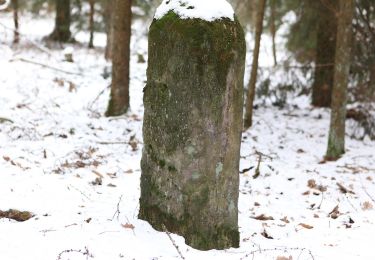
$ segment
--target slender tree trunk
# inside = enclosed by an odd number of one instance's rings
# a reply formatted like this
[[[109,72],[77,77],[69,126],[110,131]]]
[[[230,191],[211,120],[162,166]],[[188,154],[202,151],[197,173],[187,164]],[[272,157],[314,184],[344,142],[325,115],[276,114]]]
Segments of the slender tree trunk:
[[[70,0],[56,0],[56,9],[55,26],[54,31],[50,34],[50,39],[53,40],[61,42],[67,42],[71,40],[71,36],[70,27],[71,19]]]
[[[105,58],[107,60],[111,60],[112,58],[112,40],[113,36],[112,31],[112,17],[113,17],[112,13],[113,7],[112,8],[113,0],[107,0],[105,4],[104,11],[104,21],[105,25],[106,37]]]
[[[275,0],[271,0],[271,13],[270,20],[271,18],[270,25],[270,29],[272,37],[272,47],[274,62],[274,66],[277,66],[277,59],[276,42],[275,43],[276,35],[276,11]]]
[[[130,51],[131,27],[131,6],[132,0],[114,0],[112,27],[113,38],[112,47],[113,54],[112,63],[112,77],[111,94],[106,116],[117,116],[126,113],[129,107],[129,85],[130,77],[129,79]]]
[[[246,104],[246,110],[244,122],[244,128],[247,129],[252,126],[253,103],[254,101],[256,85],[257,79],[258,65],[261,37],[263,29],[263,22],[266,4],[266,0],[259,0],[258,5],[256,24],[255,39],[255,44],[253,54],[253,60],[250,81],[248,85],[248,90]]]
[[[338,0],[331,0],[329,6],[321,1],[317,1],[317,15],[319,15],[317,37],[316,57],[315,64],[316,62],[314,80],[312,91],[312,105],[319,107],[330,107],[331,103],[332,92],[334,77],[334,68],[336,44],[337,28],[337,20],[335,10],[338,10]]]
[[[15,44],[19,43],[19,27],[18,10],[18,0],[12,0],[13,10],[14,28],[14,36],[13,43]]]
[[[370,80],[368,89],[368,100],[371,102],[375,102],[375,62],[374,62],[371,67],[370,72]]]
[[[338,28],[336,49],[335,64],[334,82],[332,95],[331,118],[326,158],[329,160],[335,160],[345,153],[345,124],[346,114],[347,94],[347,90],[349,78],[349,73],[351,61],[352,39],[353,35],[352,26],[352,21],[354,14],[355,0],[339,0],[340,10],[338,18]]]
[[[89,0],[90,9],[89,20],[89,24],[90,36],[89,43],[88,47],[90,48],[94,48],[94,42],[93,44],[94,38],[94,22],[95,4],[95,0]]]

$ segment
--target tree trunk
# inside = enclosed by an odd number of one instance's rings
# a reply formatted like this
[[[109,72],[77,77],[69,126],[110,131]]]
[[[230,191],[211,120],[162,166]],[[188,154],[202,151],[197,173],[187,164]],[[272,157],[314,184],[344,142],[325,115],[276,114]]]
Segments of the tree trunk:
[[[257,78],[258,66],[259,53],[260,49],[261,37],[263,29],[263,21],[265,12],[266,0],[259,0],[258,4],[258,9],[256,23],[255,40],[255,44],[253,54],[253,60],[251,72],[250,79],[248,86],[248,90],[246,104],[246,110],[244,122],[244,128],[247,129],[252,126],[252,122],[253,106],[255,94]]]
[[[272,37],[272,49],[274,62],[274,66],[277,66],[277,59],[276,42],[275,43],[276,35],[276,10],[275,1],[277,0],[271,0],[271,8],[270,25],[270,29]]]
[[[373,62],[370,68],[369,82],[368,89],[367,97],[369,102],[375,102],[375,62]]]
[[[332,92],[334,76],[334,70],[335,54],[337,30],[337,23],[336,10],[338,10],[338,0],[330,0],[329,5],[320,1],[316,1],[317,7],[317,15],[319,15],[318,23],[316,52],[314,81],[312,89],[312,105],[318,107],[330,107],[331,103]]]
[[[56,0],[56,9],[55,26],[54,30],[51,34],[49,38],[56,41],[63,42],[67,42],[71,40],[70,24],[71,22],[70,4],[70,0]]]
[[[94,48],[94,42],[93,44],[94,38],[94,23],[95,5],[95,0],[89,0],[90,9],[89,18],[89,23],[90,37],[88,47],[90,48]]]
[[[129,107],[129,83],[130,79],[129,75],[130,59],[131,19],[132,14],[131,9],[132,0],[114,0],[112,27],[113,38],[112,47],[113,54],[112,63],[112,75],[111,94],[109,104],[106,112],[106,116],[118,116],[126,113]]]
[[[141,179],[140,218],[146,220],[155,228],[161,231],[165,229],[185,237],[186,243],[197,249],[206,250],[215,248],[220,249],[239,246],[238,217],[239,175],[239,163],[242,123],[243,99],[243,82],[246,48],[243,30],[239,22],[226,19],[210,22],[199,19],[181,19],[175,14],[170,12],[160,19],[153,21],[149,34],[149,57],[147,73],[147,84],[144,90],[144,101],[145,109],[143,130],[144,146],[141,164],[142,174]]]
[[[104,18],[106,37],[105,57],[106,60],[111,60],[112,58],[112,40],[113,36],[112,31],[112,16],[113,18],[112,11],[113,7],[112,9],[113,0],[107,0],[105,4],[104,11]]]
[[[334,84],[333,86],[331,112],[331,118],[326,158],[329,160],[335,160],[345,153],[345,123],[346,115],[347,93],[351,60],[352,40],[353,35],[352,26],[352,21],[354,14],[355,0],[339,0],[340,10],[338,18],[338,26],[336,50],[335,63]]]
[[[14,27],[14,36],[13,43],[15,44],[19,43],[19,28],[18,11],[18,0],[12,0],[13,9]]]

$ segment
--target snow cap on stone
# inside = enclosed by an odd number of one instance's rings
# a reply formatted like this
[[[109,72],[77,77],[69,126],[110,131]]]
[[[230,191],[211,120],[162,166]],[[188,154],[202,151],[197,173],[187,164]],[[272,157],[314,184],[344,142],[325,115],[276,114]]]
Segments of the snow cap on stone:
[[[225,0],[163,0],[162,4],[157,8],[154,19],[160,19],[170,11],[172,11],[178,15],[182,19],[191,19],[195,18],[204,20],[208,21],[212,21],[224,18],[227,18],[234,21],[234,11],[231,5]]]

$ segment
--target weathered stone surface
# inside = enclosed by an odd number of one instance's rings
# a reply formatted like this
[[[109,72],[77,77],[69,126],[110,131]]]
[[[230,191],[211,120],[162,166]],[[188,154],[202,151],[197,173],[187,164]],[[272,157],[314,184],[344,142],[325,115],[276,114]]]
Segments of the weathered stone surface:
[[[215,248],[220,249],[239,246],[238,217],[239,159],[242,124],[243,92],[243,79],[246,47],[242,28],[238,22],[225,19],[209,22],[198,19],[180,19],[174,12],[170,12],[162,18],[152,22],[149,34],[149,61],[147,73],[147,84],[144,90],[144,103],[145,109],[143,130],[144,147],[141,165],[142,170],[140,208],[139,217],[147,221],[158,230],[166,229],[185,237],[186,243],[196,248],[206,250]]]

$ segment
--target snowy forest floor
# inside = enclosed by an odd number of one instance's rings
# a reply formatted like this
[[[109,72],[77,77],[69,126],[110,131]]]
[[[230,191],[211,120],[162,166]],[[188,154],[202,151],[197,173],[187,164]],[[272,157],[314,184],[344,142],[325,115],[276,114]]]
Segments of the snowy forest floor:
[[[21,32],[26,33],[18,46],[11,46],[12,32],[0,26],[0,117],[10,119],[0,121],[0,211],[12,209],[30,211],[35,216],[23,223],[0,217],[0,260],[128,259],[181,259],[173,243],[177,245],[185,259],[309,259],[375,260],[374,241],[375,223],[375,142],[347,139],[347,152],[338,162],[323,162],[329,123],[329,110],[310,108],[307,97],[300,99],[301,105],[282,109],[270,106],[262,106],[255,111],[254,127],[243,134],[240,171],[239,225],[241,234],[241,245],[238,249],[199,251],[187,246],[181,236],[155,231],[149,224],[137,218],[139,204],[140,162],[142,146],[142,92],[145,82],[146,63],[138,63],[138,53],[147,56],[147,39],[140,25],[133,38],[131,70],[131,110],[125,117],[107,118],[103,116],[108,100],[110,79],[103,79],[104,70],[110,65],[103,59],[103,48],[89,50],[82,44],[69,45],[74,48],[74,63],[65,62],[62,49],[57,45],[43,51],[35,47],[33,41],[42,46],[41,38],[52,31],[52,19],[33,19],[25,17],[21,24]],[[260,177],[252,179],[261,153],[263,154],[260,164]],[[0,18],[0,23],[11,27],[11,17],[6,15]],[[104,36],[97,34],[96,45],[103,46]],[[84,33],[75,36],[81,42],[88,38]],[[51,66],[45,68],[29,61]]]

